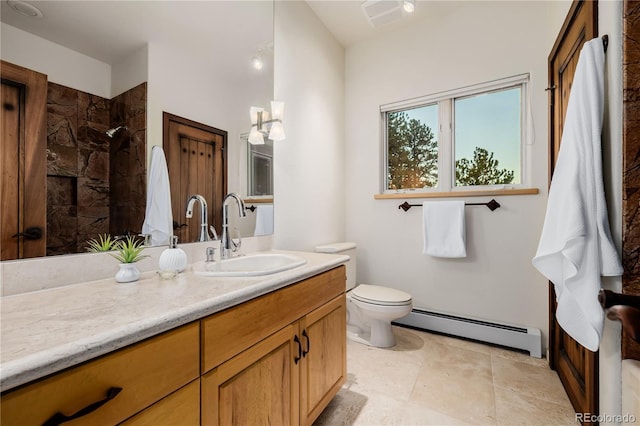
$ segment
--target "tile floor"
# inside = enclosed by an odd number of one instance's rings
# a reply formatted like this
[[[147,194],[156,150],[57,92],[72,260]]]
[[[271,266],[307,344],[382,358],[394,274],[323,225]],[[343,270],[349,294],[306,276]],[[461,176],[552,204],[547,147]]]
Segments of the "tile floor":
[[[339,393],[317,420],[315,425],[466,425],[576,425],[574,413],[567,396],[555,372],[550,370],[545,359],[530,358],[527,354],[468,341],[394,326],[398,345],[390,349],[374,348],[348,341],[347,350],[347,381]]]

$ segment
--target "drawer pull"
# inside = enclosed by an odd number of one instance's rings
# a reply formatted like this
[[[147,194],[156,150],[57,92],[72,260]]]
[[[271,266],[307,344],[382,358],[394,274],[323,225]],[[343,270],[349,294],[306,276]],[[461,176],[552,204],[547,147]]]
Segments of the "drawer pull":
[[[307,347],[306,351],[303,350],[302,355],[304,358],[309,353],[310,349],[310,340],[305,328],[302,334],[306,339],[307,343],[306,347]]]
[[[107,395],[105,399],[95,402],[81,409],[77,412],[69,416],[67,416],[59,412],[55,414],[48,420],[42,426],[57,426],[61,424],[84,416],[91,413],[96,410],[109,401],[115,398],[122,390],[122,388],[116,387],[112,387],[107,390]]]
[[[294,363],[297,364],[300,360],[302,357],[302,346],[299,337],[296,335],[295,334],[294,340],[298,345],[298,354],[295,358],[294,356]]]

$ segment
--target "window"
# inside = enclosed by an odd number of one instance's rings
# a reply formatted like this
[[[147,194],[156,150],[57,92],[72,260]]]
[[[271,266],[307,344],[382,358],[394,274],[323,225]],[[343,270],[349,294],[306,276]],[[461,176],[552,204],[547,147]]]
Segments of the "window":
[[[247,196],[262,196],[273,195],[273,175],[272,171],[273,153],[273,140],[265,140],[265,144],[260,145],[256,145],[246,142],[249,154],[248,157],[248,181]]]
[[[385,192],[406,191],[446,191],[482,189],[496,185],[514,187],[523,185],[523,168],[525,116],[528,74],[407,101],[382,106],[385,131],[385,177],[384,188]]]
[[[388,172],[388,189],[394,189],[436,187],[438,182],[438,142],[437,138],[438,120],[438,104],[433,104],[411,109],[387,113]]]

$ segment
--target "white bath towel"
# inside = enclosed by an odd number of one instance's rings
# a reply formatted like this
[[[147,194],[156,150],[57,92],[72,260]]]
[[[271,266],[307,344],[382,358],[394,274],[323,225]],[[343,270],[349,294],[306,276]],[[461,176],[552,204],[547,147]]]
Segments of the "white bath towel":
[[[269,235],[273,234],[273,204],[261,204],[257,206],[256,213],[256,223],[254,232],[254,236],[258,236]]]
[[[465,203],[462,201],[432,201],[423,203],[423,228],[424,242],[423,253],[435,257],[457,258],[466,257],[465,234]]]
[[[573,82],[566,114],[561,145],[549,192],[548,204],[543,228],[536,255],[531,263],[545,276],[554,283],[558,305],[556,315],[559,324],[572,338],[591,351],[597,351],[603,329],[604,313],[596,298],[601,285],[601,276],[621,275],[623,271],[618,254],[612,242],[609,228],[602,173],[601,134],[604,103],[604,51],[602,41],[598,38],[586,43],[581,51]]]
[[[173,224],[170,189],[169,179],[166,159],[163,150],[160,146],[153,146],[147,191],[147,201],[145,218],[142,229],[142,233],[150,235],[150,244],[156,246],[169,244],[170,238],[173,233]]]

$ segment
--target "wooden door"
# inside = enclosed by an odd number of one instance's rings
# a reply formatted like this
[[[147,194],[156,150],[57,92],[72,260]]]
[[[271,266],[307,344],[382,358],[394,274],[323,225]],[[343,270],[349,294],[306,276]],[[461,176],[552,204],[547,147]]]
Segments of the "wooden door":
[[[200,214],[199,207],[195,208],[191,219],[185,219],[187,201],[191,195],[199,194],[203,196],[207,203],[208,212],[207,223],[214,226],[219,236],[222,230],[222,203],[227,189],[225,151],[228,132],[170,114],[164,112],[163,117],[164,121],[163,138],[163,147],[167,161],[169,175],[174,225],[174,235],[178,236],[180,242],[196,242],[200,233]]]
[[[299,354],[299,346],[294,339],[297,325],[289,325],[206,374],[202,379],[201,417],[203,425],[298,425],[299,402],[298,395],[299,369],[294,360]]]
[[[345,295],[341,295],[307,315],[301,322],[301,330],[299,334],[303,348],[303,356],[300,376],[300,425],[311,425],[324,409],[346,380],[346,300]]]
[[[46,252],[46,112],[47,76],[6,62],[1,61],[0,66],[2,104],[0,122],[1,129],[0,160],[0,260],[8,260],[44,256]],[[39,229],[41,237],[38,238],[35,229]]]
[[[549,57],[549,139],[550,147],[549,170],[551,179],[558,154],[570,91],[580,52],[584,43],[597,36],[597,1],[574,1]],[[557,305],[553,284],[549,283],[549,299],[550,367],[556,370],[576,412],[598,414],[598,399],[599,395],[598,376],[598,353],[589,351],[565,333],[556,320],[555,313]]]

